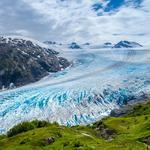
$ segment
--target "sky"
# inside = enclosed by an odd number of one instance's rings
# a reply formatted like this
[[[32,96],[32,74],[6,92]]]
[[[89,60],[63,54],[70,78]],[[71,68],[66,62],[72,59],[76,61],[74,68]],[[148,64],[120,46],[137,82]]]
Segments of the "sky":
[[[37,39],[37,40],[44,41],[48,40],[67,43],[74,41],[82,43],[87,42],[102,43],[108,41],[112,42],[116,42],[120,40],[127,40],[139,42],[145,45],[150,45],[150,0],[0,0],[0,35],[20,35]]]

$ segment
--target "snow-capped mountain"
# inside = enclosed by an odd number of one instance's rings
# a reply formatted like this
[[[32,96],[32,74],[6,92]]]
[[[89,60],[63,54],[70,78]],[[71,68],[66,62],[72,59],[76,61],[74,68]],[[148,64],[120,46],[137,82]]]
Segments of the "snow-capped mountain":
[[[103,49],[107,48],[105,49],[109,48],[107,49],[116,48],[138,48],[143,47],[142,45],[136,42],[132,42],[123,40],[121,41],[116,44],[114,44],[110,42],[106,42],[102,44],[98,44],[92,43],[87,42],[83,44],[79,44],[75,42],[73,42],[70,44],[66,44],[62,43],[62,44],[60,43],[49,41],[44,42],[44,44],[48,45],[48,47],[52,48],[57,49],[59,50],[60,48],[67,49]]]
[[[113,46],[113,44],[109,42],[107,42],[103,44],[103,48],[112,48]]]
[[[91,44],[87,42],[82,45],[88,46]]]
[[[108,48],[112,48],[114,46],[111,42],[107,42],[103,44],[91,44],[90,43],[89,48],[94,49],[99,49]]]
[[[113,48],[133,48],[144,47],[138,43],[134,42],[126,41],[121,41],[115,45],[114,46]]]
[[[72,49],[81,49],[82,48],[81,45],[77,44],[79,43],[73,42],[69,44],[60,43],[51,41],[46,41],[42,43],[46,44],[48,47],[53,48],[59,48]]]
[[[69,44],[69,48],[72,49],[81,49],[81,46],[75,42],[71,42],[73,43]]]
[[[136,48],[140,47],[138,48],[142,47],[143,47],[143,46],[136,42],[125,41],[121,41],[116,44],[112,44],[111,42],[107,42],[103,44],[94,44],[90,45],[90,48],[93,49],[110,48]]]
[[[54,41],[45,41],[42,43],[49,45],[63,45],[60,43],[58,43]]]
[[[45,76],[50,72],[56,72],[61,70],[69,66],[69,62],[64,58],[58,56],[58,52],[54,50],[50,49],[44,44],[34,40],[21,37],[17,37],[13,36],[11,37],[0,37],[0,87],[7,87],[13,83],[14,84],[18,86],[26,84],[32,82],[36,81]]]

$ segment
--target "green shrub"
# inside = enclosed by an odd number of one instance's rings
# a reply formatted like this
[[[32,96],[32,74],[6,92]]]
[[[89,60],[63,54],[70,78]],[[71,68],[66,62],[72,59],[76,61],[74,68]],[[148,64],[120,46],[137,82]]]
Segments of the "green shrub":
[[[5,135],[0,135],[0,140],[5,138],[7,136]]]
[[[51,124],[45,121],[41,121],[35,120],[36,121],[27,122],[23,122],[15,126],[7,132],[7,136],[10,137],[18,134],[24,132],[26,132],[35,128],[40,128],[45,127]]]
[[[24,132],[34,129],[36,127],[30,122],[24,122],[22,123],[21,123],[15,126],[7,132],[7,136],[10,137],[18,134]]]
[[[58,137],[62,137],[62,133],[60,132],[56,132],[56,136]]]
[[[46,127],[51,123],[49,123],[46,121],[41,121],[35,120],[30,123],[34,124],[35,128],[39,128]]]
[[[81,141],[75,141],[74,146],[74,147],[78,148],[84,145],[79,142]]]
[[[60,125],[56,122],[53,122],[53,125],[58,126]]]
[[[25,138],[27,139],[22,139],[24,140],[20,141],[20,145],[21,145],[25,144],[30,141],[29,138]]]
[[[148,120],[148,116],[144,116],[146,117],[143,119]]]
[[[63,144],[64,147],[68,146],[70,144],[69,141],[65,141]]]

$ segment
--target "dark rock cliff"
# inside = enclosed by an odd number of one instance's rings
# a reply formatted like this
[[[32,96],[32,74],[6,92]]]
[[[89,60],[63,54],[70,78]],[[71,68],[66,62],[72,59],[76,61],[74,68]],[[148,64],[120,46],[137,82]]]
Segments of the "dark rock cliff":
[[[5,87],[9,87],[12,82],[15,86],[19,86],[34,82],[40,79],[45,76],[50,72],[56,72],[61,70],[69,66],[70,64],[67,59],[58,56],[58,52],[55,51],[48,48],[45,48],[29,40],[7,37],[8,38],[2,37],[0,37],[0,88]]]

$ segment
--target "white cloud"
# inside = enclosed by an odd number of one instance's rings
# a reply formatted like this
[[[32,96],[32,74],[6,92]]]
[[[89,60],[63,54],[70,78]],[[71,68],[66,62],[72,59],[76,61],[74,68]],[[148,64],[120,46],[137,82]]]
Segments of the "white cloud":
[[[20,35],[28,37],[32,36],[30,32],[24,29],[19,29],[15,31],[14,32],[18,35]]]
[[[39,33],[32,27],[33,31],[28,26],[26,30],[25,26],[19,28],[23,29],[22,34],[28,35],[32,35],[39,38],[44,39],[46,38],[51,40],[76,41],[86,42],[87,41],[99,42],[99,43],[107,41],[113,41],[115,42],[121,39],[133,40],[134,41],[141,42],[145,44],[149,44],[150,32],[149,28],[150,24],[150,1],[146,0],[142,3],[142,7],[136,8],[132,6],[134,5],[128,6],[123,6],[118,9],[120,10],[110,13],[103,12],[102,11],[103,15],[99,16],[91,8],[92,4],[100,0],[63,0],[65,1],[57,0],[21,0],[26,6],[32,10],[32,13],[36,15],[34,19],[34,24],[40,27]],[[108,1],[101,0],[105,8]],[[31,21],[31,26],[33,26],[33,17]],[[28,14],[30,18],[30,14]]]

